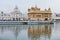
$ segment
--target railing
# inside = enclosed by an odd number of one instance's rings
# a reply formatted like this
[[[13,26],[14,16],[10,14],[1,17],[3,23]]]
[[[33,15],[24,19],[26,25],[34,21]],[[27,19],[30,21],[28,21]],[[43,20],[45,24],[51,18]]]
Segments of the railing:
[[[51,22],[52,20],[45,21],[41,21],[35,20],[37,21],[30,21],[32,20],[28,21],[29,20],[25,21],[8,21],[11,22]],[[7,21],[0,21],[1,22],[9,22]]]

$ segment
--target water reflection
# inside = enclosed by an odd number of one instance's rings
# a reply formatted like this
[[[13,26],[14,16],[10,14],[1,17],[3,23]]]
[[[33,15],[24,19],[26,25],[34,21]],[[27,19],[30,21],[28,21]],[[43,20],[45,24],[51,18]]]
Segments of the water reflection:
[[[17,40],[17,38],[20,33],[20,31],[24,30],[28,28],[28,25],[26,26],[26,25],[16,25],[14,26],[14,25],[0,25],[0,36],[1,38],[0,38],[1,40],[8,40],[9,39],[9,40]],[[13,38],[10,38],[10,36],[12,36],[12,35],[15,36]],[[6,37],[6,34],[8,37]],[[4,38],[5,36],[6,38]],[[25,26],[25,27],[24,26]],[[8,33],[9,33],[9,34]],[[9,37],[9,38],[8,38]]]
[[[0,25],[0,40],[50,40],[51,38],[52,31],[53,27],[53,25]]]
[[[39,26],[34,27],[36,26],[32,27],[34,26],[29,26],[28,31],[28,35],[30,39],[31,40],[43,40],[41,39],[46,40],[46,39],[50,40],[52,31],[52,27],[54,26],[50,25],[37,25]]]

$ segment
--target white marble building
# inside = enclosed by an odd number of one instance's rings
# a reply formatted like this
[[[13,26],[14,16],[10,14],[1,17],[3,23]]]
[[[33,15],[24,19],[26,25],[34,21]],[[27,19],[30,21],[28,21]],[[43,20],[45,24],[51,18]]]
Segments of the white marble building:
[[[17,21],[23,20],[22,14],[19,10],[17,6],[16,6],[13,11],[9,13],[4,13],[3,10],[0,14],[0,20],[9,20],[14,21],[12,20]]]

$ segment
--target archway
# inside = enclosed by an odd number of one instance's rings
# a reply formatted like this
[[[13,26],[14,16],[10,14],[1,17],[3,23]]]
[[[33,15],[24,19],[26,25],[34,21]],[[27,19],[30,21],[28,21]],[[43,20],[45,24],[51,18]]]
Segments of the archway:
[[[49,20],[47,19],[49,18],[45,18],[45,21]]]
[[[18,21],[18,18],[16,18],[16,21]]]
[[[13,21],[15,21],[15,18],[13,18]]]

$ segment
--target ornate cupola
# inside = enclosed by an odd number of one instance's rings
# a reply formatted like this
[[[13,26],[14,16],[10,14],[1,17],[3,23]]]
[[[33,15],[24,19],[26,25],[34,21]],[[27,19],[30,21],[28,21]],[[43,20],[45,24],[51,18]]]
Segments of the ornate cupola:
[[[22,18],[22,14],[19,9],[18,6],[14,6],[16,7],[14,9],[11,13],[12,18],[14,18],[14,20],[20,20]]]
[[[21,13],[20,14],[22,13],[19,11],[19,10],[17,6],[16,6],[13,11],[17,14]]]

